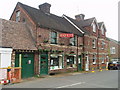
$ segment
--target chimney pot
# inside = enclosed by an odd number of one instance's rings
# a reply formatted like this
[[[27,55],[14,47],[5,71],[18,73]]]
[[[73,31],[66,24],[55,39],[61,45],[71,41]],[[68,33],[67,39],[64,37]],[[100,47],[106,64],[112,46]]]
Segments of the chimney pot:
[[[84,20],[85,15],[83,14],[77,14],[79,15],[75,15],[75,17],[77,21]]]
[[[42,3],[44,4],[39,5],[39,9],[43,11],[45,13],[50,13],[50,10],[51,4],[47,3]]]

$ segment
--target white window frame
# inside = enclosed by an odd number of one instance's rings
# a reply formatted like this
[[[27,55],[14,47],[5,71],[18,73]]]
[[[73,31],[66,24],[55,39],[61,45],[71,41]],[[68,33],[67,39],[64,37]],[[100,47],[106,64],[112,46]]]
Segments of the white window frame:
[[[72,44],[72,46],[76,46],[77,45],[76,40],[76,36],[75,36],[71,38],[70,39],[70,44]]]
[[[96,48],[96,39],[93,39],[92,42],[92,47],[95,48]]]
[[[111,54],[116,54],[116,48],[115,47],[111,47],[110,51],[111,49]]]
[[[105,42],[103,40],[101,44],[102,48],[100,49],[104,49],[105,47]]]
[[[97,60],[96,54],[93,54],[93,58],[94,60],[93,64],[96,64],[96,60]]]
[[[103,26],[102,25],[101,30],[102,35],[104,35],[104,31],[105,31]]]
[[[96,32],[96,24],[94,22],[92,25],[93,32]]]
[[[100,63],[104,63],[105,61],[105,56],[103,54],[102,58],[102,62]]]

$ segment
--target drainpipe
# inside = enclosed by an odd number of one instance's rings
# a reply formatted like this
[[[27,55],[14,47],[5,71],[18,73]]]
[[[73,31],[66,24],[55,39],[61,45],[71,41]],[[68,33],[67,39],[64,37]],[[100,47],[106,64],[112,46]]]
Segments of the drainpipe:
[[[77,61],[76,59],[77,67],[77,73],[79,70],[78,65],[79,67],[78,62],[78,34],[77,36],[77,56],[76,57]]]
[[[98,42],[99,38],[98,40],[99,37],[97,37],[97,54],[98,66],[97,64],[98,70],[100,66],[99,65],[99,49],[98,44],[99,46]]]
[[[83,50],[83,56],[82,54],[83,59],[82,66],[83,64],[82,69],[85,70],[85,58],[84,51],[85,53],[84,44],[84,33],[83,36],[83,48],[82,46]]]

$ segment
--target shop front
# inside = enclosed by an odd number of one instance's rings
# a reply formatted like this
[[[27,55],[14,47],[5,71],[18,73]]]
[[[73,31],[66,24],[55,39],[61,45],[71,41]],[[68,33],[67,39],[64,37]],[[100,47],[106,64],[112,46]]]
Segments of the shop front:
[[[64,64],[63,59],[63,55],[61,54],[51,54],[50,57],[50,70],[54,70],[63,69],[63,62]]]

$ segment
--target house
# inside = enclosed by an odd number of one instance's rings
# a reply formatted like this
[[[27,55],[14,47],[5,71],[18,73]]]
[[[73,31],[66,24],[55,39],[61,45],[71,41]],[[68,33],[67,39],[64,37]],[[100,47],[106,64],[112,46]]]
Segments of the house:
[[[119,51],[120,45],[120,43],[117,41],[111,38],[107,38],[109,42],[109,49],[110,61],[119,61],[120,59]]]
[[[83,32],[78,30],[75,26],[71,25],[67,20],[62,17],[60,17],[50,13],[50,7],[51,5],[47,3],[45,3],[39,6],[39,9],[33,8],[19,2],[16,6],[16,7],[10,19],[12,21],[21,22],[25,24],[26,24],[27,28],[29,28],[29,32],[31,33],[31,36],[34,41],[36,45],[36,47],[39,52],[36,54],[34,55],[36,56],[35,59],[34,64],[35,62],[35,69],[34,67],[35,73],[35,74],[39,74],[44,75],[52,73],[64,72],[69,71],[76,71],[77,69],[78,57],[79,58],[81,58],[82,51],[82,47],[77,47],[77,46],[82,44],[83,43],[82,36],[83,36],[82,34]],[[74,34],[74,35],[66,37],[64,37],[64,33],[66,35]],[[79,60],[79,66],[80,64],[81,66],[80,62]],[[80,60],[82,59],[78,59]],[[16,59],[15,60],[16,62]]]
[[[81,29],[86,33],[83,37],[83,42],[84,40],[83,45],[83,69],[87,71],[89,70],[102,68],[102,69],[106,68],[106,66],[109,60],[108,51],[108,42],[106,38],[106,30],[105,26],[103,22],[100,22],[98,23],[95,17],[87,19],[85,19],[85,15],[84,14],[80,14],[75,16],[76,19],[71,19],[73,18],[67,17],[67,18],[74,23],[77,27]]]
[[[10,18],[10,24],[13,23],[16,25],[10,25],[11,30],[15,30],[8,33],[12,34],[12,38],[8,38],[8,41],[12,40],[12,42],[11,43],[5,42],[7,43],[13,48],[13,52],[12,54],[13,58],[12,60],[13,66],[17,66],[22,67],[22,77],[24,78],[29,77],[40,74],[41,75],[45,75],[53,73],[57,73],[71,71],[79,71],[84,70],[88,71],[90,70],[102,68],[106,68],[106,65],[108,61],[108,43],[106,39],[106,30],[105,26],[103,22],[98,23],[95,17],[87,19],[84,19],[85,15],[81,14],[75,16],[75,20],[65,15],[61,17],[50,13],[50,9],[51,5],[47,3],[46,3],[39,5],[39,9],[31,7],[22,3],[18,2]]]

